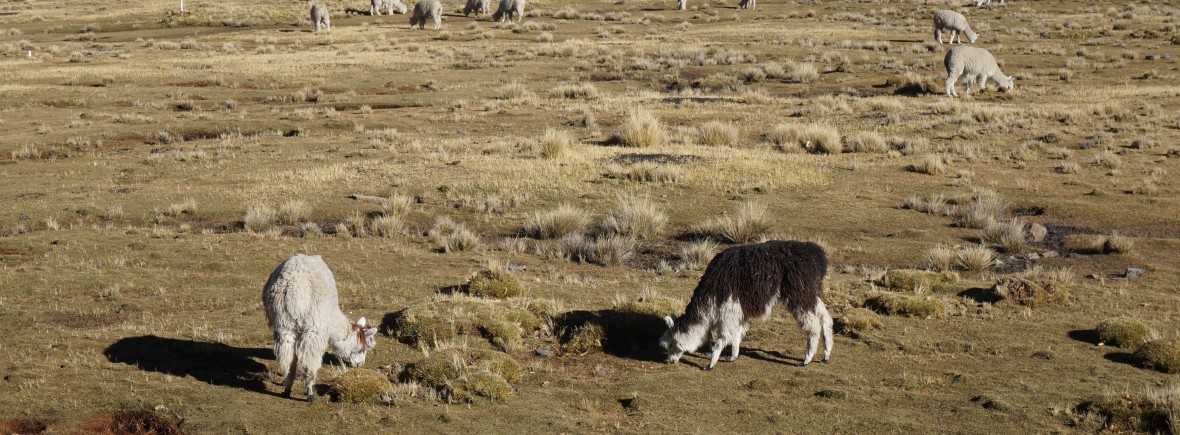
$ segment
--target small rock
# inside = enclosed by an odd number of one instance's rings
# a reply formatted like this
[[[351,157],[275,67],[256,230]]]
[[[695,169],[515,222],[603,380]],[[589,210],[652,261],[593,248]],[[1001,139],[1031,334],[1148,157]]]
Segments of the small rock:
[[[1097,279],[1100,277],[1096,274],[1091,273],[1086,276],[1087,279]]]
[[[1036,223],[1032,223],[1029,227],[1028,232],[1031,242],[1036,243],[1041,243],[1047,235],[1047,229],[1043,225]]]
[[[1055,258],[1059,256],[1059,252],[1052,250],[1046,250],[1041,253],[1042,257],[1047,258]]]
[[[1036,260],[1041,258],[1041,256],[1037,253],[1029,253],[1031,254],[1027,254],[1026,258],[1029,260]]]
[[[1123,277],[1129,280],[1134,279],[1139,277],[1143,274],[1143,270],[1139,268],[1127,268],[1124,273]]]
[[[535,349],[534,353],[538,356],[545,357],[549,357],[553,355],[554,351],[550,349]]]
[[[523,265],[510,264],[506,264],[506,269],[510,271],[522,271],[527,269],[527,267]]]
[[[1149,54],[1146,56],[1146,60],[1158,60],[1162,57],[1160,55],[1156,54]]]

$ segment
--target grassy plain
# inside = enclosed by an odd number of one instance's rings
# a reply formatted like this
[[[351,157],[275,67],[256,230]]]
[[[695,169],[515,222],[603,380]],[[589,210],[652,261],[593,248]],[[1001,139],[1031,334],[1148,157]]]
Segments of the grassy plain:
[[[466,17],[448,0],[442,32],[408,30],[406,15],[367,17],[367,3],[331,1],[333,32],[313,35],[303,2],[189,1],[182,16],[171,1],[21,1],[0,2],[0,397],[0,428],[68,432],[108,428],[116,412],[148,410],[192,433],[365,432],[1040,432],[1136,429],[1086,404],[1111,398],[1120,403],[1163,396],[1173,434],[1180,419],[1176,375],[1135,367],[1129,350],[1097,345],[1093,329],[1104,319],[1127,316],[1151,328],[1152,339],[1180,335],[1180,192],[1173,176],[1180,172],[1180,87],[1177,74],[1176,6],[1163,2],[1014,1],[982,10],[952,1],[763,1],[751,12],[731,1],[693,2],[682,12],[673,0],[533,2],[522,24],[502,24]],[[700,354],[668,367],[651,350],[561,353],[559,322],[551,321],[508,353],[524,367],[511,398],[501,403],[452,403],[401,382],[381,403],[303,403],[277,396],[271,339],[259,301],[261,286],[275,265],[296,252],[322,254],[337,276],[344,311],[383,320],[386,331],[366,366],[397,375],[432,350],[393,339],[394,313],[459,285],[490,264],[510,265],[527,298],[557,300],[562,309],[607,312],[639,300],[688,300],[706,259],[734,239],[789,238],[819,241],[832,257],[827,301],[837,319],[881,299],[887,269],[958,269],[960,282],[911,290],[904,300],[936,304],[932,316],[880,315],[884,327],[837,336],[832,364],[797,368],[805,342],[788,312],[752,327],[740,360],[703,373]],[[963,11],[1016,85],[1014,92],[987,91],[957,100],[942,95],[944,47],[933,41],[930,15],[943,7]],[[987,291],[998,279],[1041,276],[1068,290],[1067,300],[1031,306],[996,299]],[[1004,238],[1013,221],[1047,228],[1044,240]],[[541,238],[557,219],[571,219],[580,239]],[[1001,204],[974,223],[966,217],[975,197]],[[492,348],[477,335],[441,345]],[[1129,266],[1145,270],[1131,282],[1113,279]],[[1004,264],[997,267],[978,252],[982,243]]]

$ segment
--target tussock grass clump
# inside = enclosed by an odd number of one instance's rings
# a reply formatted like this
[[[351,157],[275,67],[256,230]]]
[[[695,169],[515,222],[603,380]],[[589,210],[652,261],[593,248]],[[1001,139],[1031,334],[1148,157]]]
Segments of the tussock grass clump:
[[[887,272],[883,278],[881,284],[892,291],[918,293],[929,291],[941,292],[954,290],[960,280],[960,276],[954,272],[935,272],[919,270],[899,269],[894,269]]]
[[[272,208],[268,206],[260,204],[256,204],[248,207],[247,211],[244,218],[244,228],[248,231],[258,233],[264,232],[272,227],[275,223],[278,217],[278,213]]]
[[[1117,231],[1101,240],[1101,252],[1108,254],[1121,254],[1130,252],[1134,244],[1134,240],[1128,237],[1119,235]]]
[[[683,171],[679,166],[652,162],[639,162],[634,164],[628,165],[611,164],[606,167],[606,176],[610,178],[642,182],[653,182],[670,183],[680,181],[683,177]]]
[[[999,249],[1007,253],[1022,253],[1027,247],[1026,224],[1018,219],[1012,219],[1013,220],[999,221],[991,220],[986,223],[980,234],[981,241],[985,244]]]
[[[589,224],[592,217],[586,212],[568,204],[564,204],[555,209],[536,213],[524,222],[523,231],[527,236],[540,239],[549,239],[562,238],[572,234],[582,233]]]
[[[886,153],[891,149],[885,137],[879,133],[874,131],[863,131],[851,135],[845,138],[848,151],[862,153]]]
[[[1155,370],[1165,373],[1180,373],[1180,339],[1173,338],[1171,339],[1161,339],[1149,341],[1132,354],[1132,360],[1137,366]]]
[[[838,333],[853,337],[857,337],[864,333],[872,330],[881,329],[885,327],[884,323],[876,312],[863,308],[853,308],[844,312],[843,315],[835,320],[835,328]]]
[[[941,154],[926,154],[920,161],[909,166],[908,169],[913,172],[931,175],[941,175],[946,174],[948,170],[947,165],[947,160],[945,156]]]
[[[641,239],[650,239],[657,236],[668,220],[667,215],[649,199],[638,196],[628,196],[619,198],[617,208],[603,220],[600,226],[601,231],[607,234],[614,234]]]
[[[495,266],[478,272],[469,279],[467,285],[468,293],[473,296],[489,298],[505,299],[511,297],[519,296],[523,293],[523,289],[519,281],[504,268]]]
[[[955,264],[955,260],[958,253],[957,250],[950,247],[940,245],[932,248],[927,252],[926,259],[928,267],[936,272],[944,272],[953,270]]]
[[[1003,217],[1007,210],[1007,205],[995,191],[982,189],[974,191],[968,201],[958,201],[953,213],[957,218],[957,225],[965,228],[982,229]]]
[[[772,228],[772,221],[768,214],[767,206],[751,202],[747,202],[740,206],[733,217],[721,217],[695,225],[691,231],[700,236],[712,238],[722,242],[742,244],[761,241],[768,237]]]
[[[600,93],[596,87],[590,83],[571,83],[556,86],[550,90],[550,95],[556,98],[577,99],[593,99],[598,97]],[[553,37],[550,33],[549,38]]]
[[[551,159],[559,158],[567,153],[574,141],[573,137],[568,131],[550,128],[546,128],[538,142],[538,153],[541,157]]]
[[[993,296],[1034,308],[1049,304],[1060,303],[1069,301],[1070,295],[1068,291],[1063,285],[1046,280],[1036,281],[1018,277],[999,279],[989,291]]]
[[[643,109],[637,109],[630,112],[621,132],[618,137],[622,145],[633,147],[651,147],[664,145],[668,139],[668,133],[658,117]]]
[[[392,237],[402,232],[404,228],[404,222],[400,216],[389,214],[383,214],[373,217],[369,222],[369,231],[374,235],[378,237]]]
[[[556,250],[552,255],[573,261],[597,264],[604,266],[617,266],[631,256],[637,243],[635,238],[630,236],[614,234],[604,234],[591,237],[578,233],[572,233],[563,238],[557,243]]]
[[[312,206],[307,201],[299,199],[294,199],[281,204],[277,213],[278,222],[287,225],[297,225],[300,223],[310,221],[312,213]]]
[[[727,122],[715,121],[708,121],[700,127],[700,143],[707,146],[734,146],[738,143],[740,136],[739,128]]]
[[[956,262],[961,269],[973,272],[980,272],[991,268],[996,260],[996,252],[986,246],[978,245],[973,245],[961,249],[957,254]]]
[[[466,228],[465,224],[456,222],[450,218],[445,216],[439,216],[435,221],[433,226],[428,233],[430,240],[439,245],[442,252],[469,251],[477,248],[483,243],[478,235]]]
[[[691,241],[681,245],[677,257],[681,268],[688,270],[700,270],[704,269],[714,256],[719,248],[719,244],[709,238],[701,240]]]
[[[1115,346],[1126,348],[1130,348],[1143,345],[1148,341],[1150,330],[1145,324],[1137,320],[1127,317],[1117,317],[1106,319],[1099,323],[1095,329],[1100,344],[1109,344]]]
[[[864,306],[880,313],[910,317],[929,318],[940,318],[952,313],[955,302],[943,296],[933,295],[928,296],[914,295],[890,292],[877,292],[870,295],[864,302]]]
[[[524,298],[486,299],[460,295],[437,295],[407,307],[395,314],[393,324],[387,332],[402,342],[413,345],[427,345],[450,341],[462,336],[477,337],[486,340],[498,349],[513,350],[520,348],[525,336],[533,334],[546,328],[546,317],[554,315],[551,308],[555,304],[540,304]]]
[[[1099,415],[1105,420],[1102,429],[1112,432],[1170,433],[1174,435],[1180,432],[1180,383],[1171,382],[1161,385],[1151,385],[1140,391],[1111,393],[1099,400],[1081,404],[1077,409],[1078,413]]]
[[[781,150],[789,152],[793,149],[802,149],[812,153],[829,154],[839,154],[844,150],[840,133],[833,127],[827,125],[814,123],[812,124],[779,124],[766,134],[767,139]]]
[[[375,401],[385,392],[391,390],[392,386],[387,375],[376,370],[363,368],[351,368],[329,382],[329,393],[336,401],[348,403],[366,403]]]
[[[520,382],[523,374],[521,364],[508,355],[498,352],[454,347],[435,351],[428,354],[421,360],[407,366],[404,376],[418,383],[438,391],[440,396],[449,403],[498,403],[506,401],[514,396],[512,384]]]

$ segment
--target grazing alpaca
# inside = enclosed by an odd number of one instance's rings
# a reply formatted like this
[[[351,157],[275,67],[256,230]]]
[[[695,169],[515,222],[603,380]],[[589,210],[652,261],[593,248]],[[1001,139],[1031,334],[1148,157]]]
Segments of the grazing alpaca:
[[[502,22],[506,20],[511,20],[514,15],[518,23],[523,19],[526,5],[526,0],[500,0],[497,11],[492,15],[492,20],[496,22]]]
[[[441,28],[442,6],[438,0],[422,0],[414,7],[410,22],[410,26],[411,30],[416,24],[420,29],[424,29],[427,19],[433,20],[434,26],[434,30],[438,30]]]
[[[809,242],[787,241],[771,241],[764,243],[728,248],[712,259],[694,292],[683,316],[676,320],[664,317],[669,329],[660,340],[660,344],[667,354],[667,362],[675,364],[686,351],[694,351],[706,341],[713,339],[711,360],[704,370],[711,370],[717,362],[722,351],[727,345],[732,347],[729,362],[737,359],[741,340],[749,328],[751,319],[767,319],[776,301],[782,301],[792,312],[800,327],[809,333],[807,352],[801,366],[809,364],[816,353],[821,336],[826,340],[822,362],[829,362],[833,342],[832,321],[821,298],[828,265],[826,254],[819,245]]]
[[[311,8],[310,13],[310,17],[315,27],[315,32],[317,33],[323,30],[331,31],[330,16],[327,7],[322,4],[314,4]]]
[[[353,324],[339,308],[337,290],[332,272],[320,257],[297,254],[280,264],[270,276],[263,290],[262,297],[268,322],[274,333],[276,358],[280,372],[284,379],[284,396],[290,396],[296,376],[302,375],[306,385],[307,401],[315,401],[314,387],[325,350],[330,346],[334,354],[347,359],[351,366],[360,366],[365,362],[366,354],[374,348],[376,328],[369,328],[363,316]]]

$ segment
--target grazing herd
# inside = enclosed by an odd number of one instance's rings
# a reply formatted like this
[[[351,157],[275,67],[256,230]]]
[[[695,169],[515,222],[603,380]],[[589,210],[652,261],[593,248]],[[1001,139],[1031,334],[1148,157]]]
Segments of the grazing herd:
[[[683,315],[677,320],[665,317],[668,329],[658,343],[666,353],[668,363],[676,363],[683,355],[711,342],[711,358],[704,370],[713,370],[724,348],[731,347],[729,362],[735,361],[739,354],[741,340],[749,329],[752,319],[765,320],[776,303],[781,302],[792,312],[800,327],[809,334],[807,350],[801,366],[809,365],[817,350],[820,338],[824,339],[823,363],[829,362],[833,343],[832,320],[822,300],[824,280],[828,267],[826,252],[814,242],[770,241],[763,243],[729,248],[714,257],[706,269]],[[314,387],[324,354],[328,349],[354,367],[364,364],[367,353],[375,349],[377,328],[370,328],[363,316],[353,323],[341,312],[334,276],[321,257],[297,254],[283,262],[272,272],[263,289],[262,301],[275,342],[274,349],[280,374],[284,379],[283,396],[290,396],[296,377],[305,381],[307,402],[315,402]]]
[[[1013,77],[1004,75],[1000,70],[993,56],[985,49],[974,47],[955,47],[948,51],[944,59],[947,75],[945,90],[949,97],[958,97],[955,87],[958,78],[965,75],[967,79],[965,94],[969,95],[974,89],[985,90],[987,80],[995,81],[1001,90],[1012,90],[1014,86]],[[950,32],[950,43],[961,43],[964,35],[969,43],[975,43],[979,36],[971,27],[963,14],[950,10],[936,10],[933,15],[934,35],[940,44],[944,43],[943,32]],[[423,30],[428,20],[433,22],[433,30],[440,30],[443,12],[440,0],[421,0],[414,7],[409,21],[411,29],[416,26]],[[524,17],[526,0],[500,0],[496,12],[492,14],[492,20],[498,22],[514,19],[519,23]],[[371,0],[370,15],[381,15],[382,7],[391,15],[396,11],[400,14],[405,14],[408,7],[400,0]],[[325,5],[316,3],[311,7],[311,19],[315,26],[315,32],[331,29],[329,14]],[[467,0],[463,10],[464,17],[474,14],[476,18],[489,12],[489,0]],[[739,9],[755,9],[757,0],[740,0]],[[990,0],[975,0],[975,6],[980,7],[990,4]],[[678,0],[680,10],[687,10],[687,0]]]
[[[726,249],[711,260],[682,316],[664,318],[668,329],[658,342],[669,363],[677,363],[684,353],[693,352],[708,343],[711,347],[710,360],[703,370],[713,370],[725,348],[731,348],[727,361],[736,361],[741,343],[753,319],[765,320],[778,302],[783,303],[809,337],[801,367],[810,364],[823,338],[824,350],[822,362],[829,363],[833,342],[833,322],[821,297],[829,260],[821,247],[811,242],[774,241]],[[324,352],[329,349],[355,367],[364,363],[366,354],[374,348],[376,328],[370,328],[363,317],[352,323],[340,310],[334,275],[319,256],[295,255],[278,266],[264,286],[262,298],[269,324],[274,333],[276,358],[284,381],[284,395],[289,395],[297,376],[307,384],[307,401],[314,401],[313,389]],[[954,84],[964,75],[967,82],[966,93],[983,88],[989,79],[1005,90],[1013,89],[1013,77],[1004,75],[990,52],[976,46],[958,45],[947,51],[944,62],[947,73],[945,88],[947,96],[958,97]],[[939,9],[933,16],[935,38],[942,44],[944,31],[950,32],[950,43],[976,42],[979,36],[960,12]],[[430,20],[435,30],[441,29],[442,6],[439,0],[420,0],[412,9],[409,26],[423,29]],[[523,20],[526,0],[500,0],[493,21]],[[400,0],[371,0],[370,15],[407,13],[407,6]],[[332,30],[327,7],[321,4],[313,4],[310,15],[316,32]],[[489,14],[489,0],[467,0],[463,14],[477,16]],[[740,0],[739,8],[754,9],[757,0]],[[678,0],[681,11],[687,8],[687,0]],[[976,0],[977,7],[988,4],[990,0]]]

